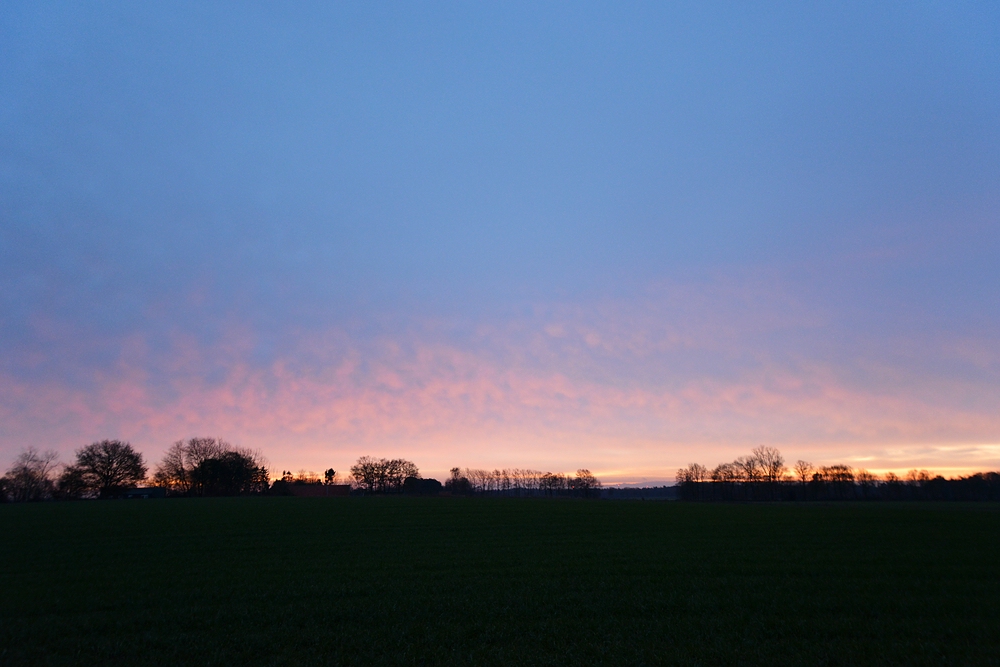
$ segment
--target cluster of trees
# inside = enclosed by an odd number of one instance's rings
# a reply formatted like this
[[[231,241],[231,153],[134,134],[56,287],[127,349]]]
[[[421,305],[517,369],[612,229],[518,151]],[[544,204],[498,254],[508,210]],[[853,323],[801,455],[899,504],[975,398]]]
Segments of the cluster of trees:
[[[723,463],[710,470],[696,463],[678,470],[676,478],[680,499],[710,501],[772,500],[1000,500],[1000,473],[990,472],[952,479],[931,475],[926,471],[911,470],[902,479],[890,471],[883,476],[842,464],[816,467],[808,461],[798,460],[789,471],[779,450],[769,447],[759,447],[730,463]]]
[[[363,456],[351,467],[350,471],[356,488],[367,494],[401,493],[404,489],[404,485],[409,479],[420,480],[419,468],[412,462],[404,459],[394,459],[376,458],[369,456]]]
[[[252,451],[235,447],[222,440],[211,438],[194,438],[174,443],[157,466],[151,478],[147,477],[148,469],[142,454],[134,449],[130,443],[117,440],[104,440],[90,444],[76,451],[73,464],[59,464],[56,452],[43,452],[30,448],[21,453],[0,480],[0,501],[35,501],[57,499],[113,498],[121,496],[128,490],[147,483],[164,489],[170,495],[215,496],[267,493],[269,486],[268,471],[260,455]]]
[[[157,467],[152,480],[154,485],[164,488],[172,495],[209,496],[227,496],[261,494],[266,493],[270,487],[269,472],[259,452],[236,447],[221,439],[201,437],[176,442],[170,447]]]
[[[578,470],[575,477],[554,473],[519,468],[489,470],[452,468],[450,477],[443,486],[437,480],[421,478],[417,465],[404,459],[389,459],[363,456],[349,469],[355,488],[365,494],[403,493],[410,494],[433,495],[444,491],[456,495],[536,496],[570,495],[597,496],[602,484],[586,469]]]
[[[54,475],[57,465],[57,455],[53,452],[40,452],[32,447],[18,455],[11,467],[0,480],[0,500],[10,500],[16,502],[27,502],[51,499],[57,495],[58,490]]]
[[[322,477],[312,471],[300,470],[296,475],[289,471],[282,471],[282,476],[271,485],[270,493],[277,495],[296,495],[291,488],[296,487],[331,487],[338,484],[337,471],[332,468],[325,470]]]
[[[116,440],[103,440],[84,447],[76,452],[74,464],[60,466],[56,452],[40,452],[34,448],[30,448],[21,453],[0,481],[0,500],[23,501],[34,501],[58,498],[102,498],[113,497],[145,479],[147,469],[142,455],[134,450],[129,443]]]
[[[32,448],[21,453],[0,481],[0,501],[34,501],[64,498],[111,498],[123,496],[127,490],[146,484],[161,488],[170,496],[227,496],[290,492],[289,485],[337,485],[337,471],[330,467],[322,476],[302,470],[297,476],[286,470],[271,486],[267,465],[258,452],[234,446],[222,439],[197,437],[175,442],[166,452],[150,477],[142,455],[127,442],[112,439],[96,442],[77,450],[73,464],[61,465],[55,452],[40,452]],[[520,468],[487,470],[452,468],[450,479],[443,485],[438,480],[422,478],[415,463],[401,458],[388,459],[363,456],[350,468],[350,481],[356,492],[367,495],[398,493],[432,495],[447,491],[455,495],[540,496],[599,496],[601,483],[589,470],[581,469],[573,476]]]
[[[588,497],[598,495],[602,483],[587,469],[578,470],[575,477],[569,477],[563,474],[516,468],[487,470],[463,468],[451,468],[451,476],[445,483],[444,488],[453,494],[460,495],[535,496],[550,496],[573,495]]]
[[[295,475],[290,471],[283,471],[280,479],[275,481],[287,484],[300,485],[333,485],[337,483],[336,478],[337,472],[334,468],[330,468],[324,471],[322,478],[317,474],[311,471],[301,470]]]

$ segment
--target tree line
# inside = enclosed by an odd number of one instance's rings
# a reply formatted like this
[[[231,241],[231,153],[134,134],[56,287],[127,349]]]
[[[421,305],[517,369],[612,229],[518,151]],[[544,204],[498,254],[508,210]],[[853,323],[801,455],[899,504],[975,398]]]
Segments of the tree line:
[[[789,470],[780,451],[771,447],[759,447],[731,462],[722,463],[710,470],[696,462],[678,470],[676,476],[680,499],[692,501],[774,501],[889,500],[1000,501],[1000,472],[987,472],[949,479],[940,475],[932,476],[925,470],[911,470],[902,478],[891,472],[880,475],[843,464],[815,466],[810,462],[799,459]]]
[[[443,487],[452,494],[461,495],[527,496],[574,496],[591,497],[597,495],[602,485],[600,481],[587,469],[578,469],[574,478],[561,474],[528,469],[510,468],[489,470],[462,468],[451,468],[451,475]]]
[[[505,496],[568,496],[597,497],[602,484],[589,470],[579,469],[575,476],[517,468],[488,470],[452,468],[450,478],[442,485],[438,480],[422,478],[416,464],[406,459],[361,456],[352,467],[346,479],[341,479],[333,468],[326,469],[322,477],[302,470],[297,476],[286,470],[272,483],[266,462],[260,452],[235,446],[219,438],[197,437],[175,442],[151,471],[144,458],[130,443],[118,440],[102,440],[76,450],[74,463],[61,465],[56,453],[30,448],[20,453],[0,481],[0,501],[20,502],[61,499],[121,498],[142,484],[162,490],[162,494],[175,497],[262,495],[295,495],[295,487],[303,485],[337,485],[358,495],[404,494],[417,495],[436,495],[444,492],[452,495]]]
[[[12,466],[0,480],[0,501],[29,501],[62,499],[114,498],[142,484],[164,489],[167,494],[182,496],[213,496],[259,494],[267,492],[270,485],[268,471],[260,454],[251,450],[236,447],[219,438],[194,438],[173,443],[150,476],[143,454],[135,450],[130,443],[117,440],[104,440],[90,444],[76,451],[74,463],[59,465],[56,452],[42,452],[30,447],[17,456]]]
[[[331,467],[322,476],[303,471],[297,476],[286,470],[272,485],[266,463],[260,452],[235,446],[219,438],[198,437],[173,443],[151,473],[142,454],[121,440],[101,440],[77,450],[72,464],[59,464],[57,454],[30,448],[20,453],[0,481],[0,501],[20,502],[59,499],[115,498],[144,483],[172,496],[228,496],[290,493],[290,486],[319,484],[335,485],[359,495],[398,494],[532,497],[537,496],[597,497],[603,484],[587,469],[579,469],[574,476],[521,468],[492,469],[453,468],[443,486],[438,480],[422,478],[416,464],[405,459],[361,456],[342,480]],[[694,463],[677,471],[676,480],[679,499],[699,501],[911,500],[1000,500],[1000,473],[988,472],[950,479],[913,469],[901,478],[891,472],[881,475],[842,464],[816,466],[800,459],[789,469],[780,451],[771,447],[756,447],[750,454],[710,468]]]
[[[353,485],[359,492],[366,494],[381,494],[404,493],[430,495],[446,492],[451,495],[536,496],[572,496],[595,497],[602,483],[586,469],[580,469],[573,478],[559,473],[543,472],[529,469],[511,468],[489,470],[470,468],[452,468],[449,477],[443,485],[435,479],[423,479],[414,463],[404,459],[389,459],[363,456],[349,469]]]
[[[176,442],[168,449],[152,478],[152,485],[165,488],[170,494],[196,496],[220,496],[253,495],[266,493],[270,487],[269,473],[261,455],[256,451],[236,447],[221,439],[201,437]]]
[[[364,493],[372,494],[398,493],[403,491],[407,480],[421,480],[418,468],[413,462],[403,459],[388,459],[363,456],[351,468],[351,475],[356,487]],[[409,482],[412,487],[415,482]]]
[[[129,444],[116,440],[103,440],[77,450],[74,464],[62,466],[57,461],[57,454],[53,452],[40,452],[34,448],[29,448],[17,456],[12,466],[0,480],[0,500],[15,501],[32,501],[54,499],[93,498],[105,498],[113,496],[145,479],[147,471],[142,455],[134,450]]]

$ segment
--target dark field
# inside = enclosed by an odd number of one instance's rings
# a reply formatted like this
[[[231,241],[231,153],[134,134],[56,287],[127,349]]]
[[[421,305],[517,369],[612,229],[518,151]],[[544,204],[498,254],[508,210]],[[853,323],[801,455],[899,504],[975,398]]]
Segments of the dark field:
[[[449,664],[1000,664],[1000,508],[996,505],[921,504],[740,505],[594,501],[382,498],[333,499],[249,498],[57,503],[0,506],[0,664]]]

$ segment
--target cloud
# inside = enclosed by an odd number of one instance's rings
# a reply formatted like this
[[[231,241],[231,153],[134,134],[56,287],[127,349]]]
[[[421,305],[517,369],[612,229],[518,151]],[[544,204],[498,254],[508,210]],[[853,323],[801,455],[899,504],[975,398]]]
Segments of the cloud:
[[[884,358],[846,357],[822,344],[823,316],[758,289],[719,285],[655,289],[638,299],[538,306],[531,315],[476,324],[415,318],[374,333],[339,328],[268,335],[233,322],[210,344],[179,329],[166,334],[121,336],[113,361],[96,363],[80,353],[72,372],[61,377],[9,367],[0,381],[0,441],[8,458],[29,443],[68,450],[100,437],[129,437],[156,454],[173,440],[197,434],[217,434],[264,450],[272,460],[296,468],[367,452],[397,452],[444,470],[451,465],[520,465],[571,469],[581,465],[647,476],[698,457],[710,464],[762,443],[825,458],[855,460],[951,462],[953,467],[996,465],[994,443],[1000,430],[997,385],[982,375],[982,342],[965,340],[935,344],[941,352],[923,368]],[[968,349],[980,373],[967,373]],[[957,353],[961,358],[943,372],[940,366]]]

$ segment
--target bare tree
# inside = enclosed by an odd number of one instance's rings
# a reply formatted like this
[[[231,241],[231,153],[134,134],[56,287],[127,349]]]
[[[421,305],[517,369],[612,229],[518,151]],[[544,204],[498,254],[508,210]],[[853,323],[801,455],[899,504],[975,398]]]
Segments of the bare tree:
[[[784,464],[784,460],[779,450],[775,448],[767,446],[760,446],[752,450],[752,455],[756,460],[763,479],[770,484],[774,484],[781,480],[787,469]]]
[[[176,493],[187,493],[191,486],[190,473],[191,467],[187,463],[188,458],[187,447],[183,441],[176,441],[167,451],[157,467],[152,479],[154,484]]]
[[[175,494],[204,494],[207,489],[231,489],[237,478],[248,480],[242,493],[248,493],[259,487],[263,478],[267,476],[266,462],[260,452],[235,447],[221,438],[195,437],[185,441],[177,441],[168,449],[153,475],[153,483]],[[225,482],[212,476],[222,475],[230,480]],[[225,464],[216,463],[225,459]],[[238,468],[244,472],[235,472]]]
[[[497,481],[497,491],[504,494],[509,494],[512,486],[510,470],[506,469],[494,470],[494,475]]]
[[[541,471],[535,470],[525,470],[526,483],[526,487],[533,492],[537,492],[541,490],[541,482],[543,474]]]
[[[482,469],[466,469],[465,473],[470,482],[472,489],[475,493],[486,493],[489,491],[491,474],[487,471]]]
[[[853,495],[853,490],[855,478],[853,469],[849,466],[842,464],[836,464],[834,465],[821,467],[818,472],[814,474],[814,478],[818,475],[821,480],[828,485],[831,492],[838,498],[846,498]]]
[[[697,463],[693,463],[684,468],[678,469],[676,476],[676,481],[678,484],[689,483],[700,483],[706,481],[710,476],[709,471],[703,466]]]
[[[52,498],[56,488],[53,476],[58,455],[54,451],[39,452],[35,447],[30,447],[17,456],[12,465],[7,471],[3,479],[3,494],[12,501],[19,502],[44,500]]]
[[[406,478],[411,477],[416,478],[420,477],[419,470],[415,464],[405,459],[391,459],[387,461],[383,460],[384,470],[384,480],[383,492],[397,492],[402,490],[403,484]]]
[[[542,473],[536,470],[516,468],[512,470],[512,477],[514,486],[514,490],[517,495],[530,495],[536,493],[539,488],[539,483]]]
[[[866,470],[861,469],[857,471],[855,478],[863,497],[867,498],[874,492],[879,480],[878,476],[873,474]]]
[[[734,483],[740,480],[740,473],[736,465],[732,463],[721,463],[711,473],[711,478],[713,482],[726,483]]]
[[[760,464],[756,457],[752,456],[742,456],[734,460],[733,464],[740,474],[741,481],[748,484],[752,484],[757,482],[761,479],[762,471]]]
[[[798,460],[793,468],[796,476],[804,486],[810,479],[813,471],[813,464],[803,460]]]
[[[76,486],[86,493],[92,493],[100,497],[108,497],[140,482],[145,478],[147,469],[144,463],[142,454],[134,450],[129,443],[116,440],[104,440],[87,446],[77,451],[75,464],[66,468],[61,480],[66,482],[65,487]]]
[[[379,471],[378,460],[368,456],[361,456],[350,470],[353,478],[357,487],[366,492],[375,492],[378,487],[378,477]]]
[[[318,474],[313,471],[302,469],[300,469],[296,474],[294,478],[294,483],[309,485],[316,485],[322,483]]]
[[[599,490],[601,486],[601,482],[587,469],[579,469],[573,479],[569,481],[570,488],[580,493],[585,497],[589,497],[595,493],[599,494]]]
[[[363,456],[358,459],[355,465],[351,467],[351,474],[358,488],[370,493],[401,492],[403,484],[408,477],[419,478],[419,470],[415,464],[405,459],[378,459],[368,456]]]
[[[224,454],[234,449],[231,444],[221,439],[206,437],[197,437],[189,439],[185,445],[185,457],[187,465],[192,468],[196,468],[204,461],[208,459],[218,459]]]
[[[855,478],[853,469],[849,466],[842,464],[837,464],[829,466],[823,466],[820,471],[825,481],[833,483],[853,483]]]
[[[687,500],[694,499],[703,499],[710,491],[704,487],[703,483],[710,479],[712,474],[706,467],[696,463],[691,463],[685,468],[679,469],[676,474],[676,483],[679,488],[680,497]],[[713,487],[712,492],[716,491]]]

